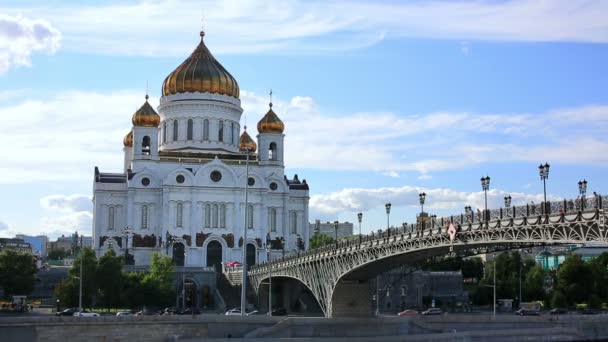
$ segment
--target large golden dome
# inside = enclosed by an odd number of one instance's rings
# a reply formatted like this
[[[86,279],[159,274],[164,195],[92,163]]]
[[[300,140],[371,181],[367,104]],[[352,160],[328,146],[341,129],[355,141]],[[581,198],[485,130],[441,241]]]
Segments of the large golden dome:
[[[133,147],[133,131],[131,131],[124,137],[123,141],[124,147]]]
[[[162,92],[163,96],[181,93],[206,92],[227,95],[239,98],[239,87],[235,79],[213,56],[203,42],[204,32],[200,31],[201,40],[198,46],[188,58],[170,74],[167,77],[163,83]]]
[[[149,95],[145,95],[146,102],[136,111],[132,117],[132,122],[134,126],[153,127],[158,127],[160,122],[160,117],[148,102]]]
[[[258,122],[257,127],[259,133],[283,133],[284,129],[284,125],[283,123],[274,112],[272,109],[272,101],[269,105],[270,108],[263,118]]]
[[[240,137],[240,142],[239,147],[240,145],[240,150],[243,151],[249,150],[251,152],[255,152],[257,148],[257,145],[252,139],[247,132],[245,126],[245,130]]]

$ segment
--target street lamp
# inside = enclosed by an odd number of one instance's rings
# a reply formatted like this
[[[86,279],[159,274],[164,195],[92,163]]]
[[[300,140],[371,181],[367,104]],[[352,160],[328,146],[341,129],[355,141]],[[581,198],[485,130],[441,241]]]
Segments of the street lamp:
[[[509,208],[511,206],[512,198],[510,195],[508,195],[504,197],[504,202],[505,208]]]
[[[544,203],[542,207],[543,209],[543,214],[548,214],[547,205],[546,207],[547,202],[546,195],[546,181],[548,178],[550,165],[547,163],[543,164],[540,164],[538,168],[540,177],[543,182],[544,196]]]
[[[339,221],[334,221],[335,237],[335,243],[337,249],[338,243],[338,233]]]
[[[184,249],[184,260],[182,268],[182,310],[185,310],[185,293],[186,295],[185,288],[185,280],[186,266],[187,252],[185,248]]]
[[[487,191],[489,190],[490,182],[490,177],[488,176],[486,176],[481,178],[481,182],[482,188],[484,192],[485,204],[484,217],[486,222],[486,226],[489,219],[487,204]]]
[[[385,206],[387,217],[387,231],[390,225],[390,217],[391,203],[389,202],[390,203],[386,203]]]
[[[362,241],[361,229],[361,226],[363,214],[360,211],[357,215],[359,226],[359,241],[360,245]]]
[[[423,215],[424,213],[423,209],[425,201],[426,195],[427,194],[423,192],[419,194],[419,202],[421,206],[421,212],[420,217],[422,230],[424,230],[424,219]]]
[[[464,207],[465,213],[465,217],[466,215],[467,220],[472,220],[471,216],[472,212],[472,210],[471,206],[466,206]]]
[[[132,231],[129,227],[125,227],[123,230],[121,235],[126,239],[125,246],[125,264],[127,265],[131,265],[131,260],[129,256],[128,248],[128,244],[129,236],[132,232]]]
[[[268,305],[269,309],[268,310],[268,316],[272,316],[272,298],[271,294],[272,288],[272,266],[270,262],[271,240],[271,238],[270,233],[267,233],[266,238],[266,247],[268,264],[269,272],[269,294]]]
[[[581,196],[581,210],[584,210],[585,208],[585,197],[587,189],[587,181],[585,180],[578,182],[579,190],[579,192]]]
[[[243,239],[242,262],[242,277],[241,300],[241,316],[246,316],[246,294],[247,288],[246,284],[247,280],[247,263],[246,256],[247,236],[248,200],[249,171],[249,161],[250,153],[252,152],[250,147],[245,147],[244,152],[246,156],[246,166],[245,189],[245,201],[244,210],[243,233]],[[246,125],[245,128],[246,131]]]

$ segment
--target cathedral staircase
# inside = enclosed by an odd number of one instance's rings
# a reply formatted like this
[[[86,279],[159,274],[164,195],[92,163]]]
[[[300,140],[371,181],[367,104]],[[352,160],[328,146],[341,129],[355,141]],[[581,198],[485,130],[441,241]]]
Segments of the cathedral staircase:
[[[221,295],[224,301],[227,310],[234,308],[240,307],[241,286],[233,283],[228,278],[226,273],[217,273],[217,289]]]

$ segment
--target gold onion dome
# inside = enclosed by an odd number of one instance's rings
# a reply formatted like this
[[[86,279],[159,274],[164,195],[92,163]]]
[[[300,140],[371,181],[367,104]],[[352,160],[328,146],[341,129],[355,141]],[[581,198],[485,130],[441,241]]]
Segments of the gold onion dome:
[[[249,150],[251,152],[255,152],[257,148],[257,145],[252,139],[249,135],[246,130],[246,125],[245,127],[245,131],[241,134],[240,138],[240,142],[239,147],[240,145],[240,150],[243,151]]]
[[[133,147],[133,131],[131,131],[124,137],[123,141],[124,147]]]
[[[146,102],[136,111],[132,117],[132,122],[134,126],[153,127],[158,127],[160,122],[160,117],[148,102],[149,95],[145,95]]]
[[[213,56],[203,41],[204,31],[200,31],[201,40],[199,44],[189,57],[170,74],[166,78],[163,83],[162,92],[163,96],[166,96],[181,93],[192,93],[196,92],[205,93],[214,93],[232,96],[239,99],[239,87],[236,80]]]
[[[270,102],[269,105],[270,108],[263,118],[258,122],[257,127],[259,133],[283,133],[284,129],[284,124],[274,112],[272,109],[272,102]]]

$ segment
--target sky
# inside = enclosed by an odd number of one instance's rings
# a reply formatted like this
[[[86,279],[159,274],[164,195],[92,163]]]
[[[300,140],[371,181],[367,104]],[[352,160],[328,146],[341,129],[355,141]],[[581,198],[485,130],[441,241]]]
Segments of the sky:
[[[386,227],[385,203],[391,202],[390,225],[413,222],[419,210],[418,192],[426,192],[425,211],[439,216],[462,213],[464,205],[484,208],[480,177],[490,175],[489,207],[499,207],[508,193],[515,205],[543,201],[543,186],[538,173],[538,164],[548,162],[551,168],[546,190],[550,199],[573,198],[578,195],[578,180],[587,179],[589,192],[608,193],[608,20],[608,2],[575,0],[465,1],[253,1],[147,0],[117,1],[3,0],[0,4],[0,119],[0,237],[11,237],[18,233],[58,236],[76,231],[91,235],[93,170],[96,165],[103,172],[121,172],[123,160],[122,139],[131,127],[130,118],[149,92],[151,104],[158,105],[162,82],[196,47],[203,26],[207,47],[239,83],[244,114],[241,122],[252,127],[267,112],[269,89],[273,91],[273,109],[285,123],[286,174],[306,179],[310,186],[310,220],[355,222],[358,211],[363,213],[362,233]]]

